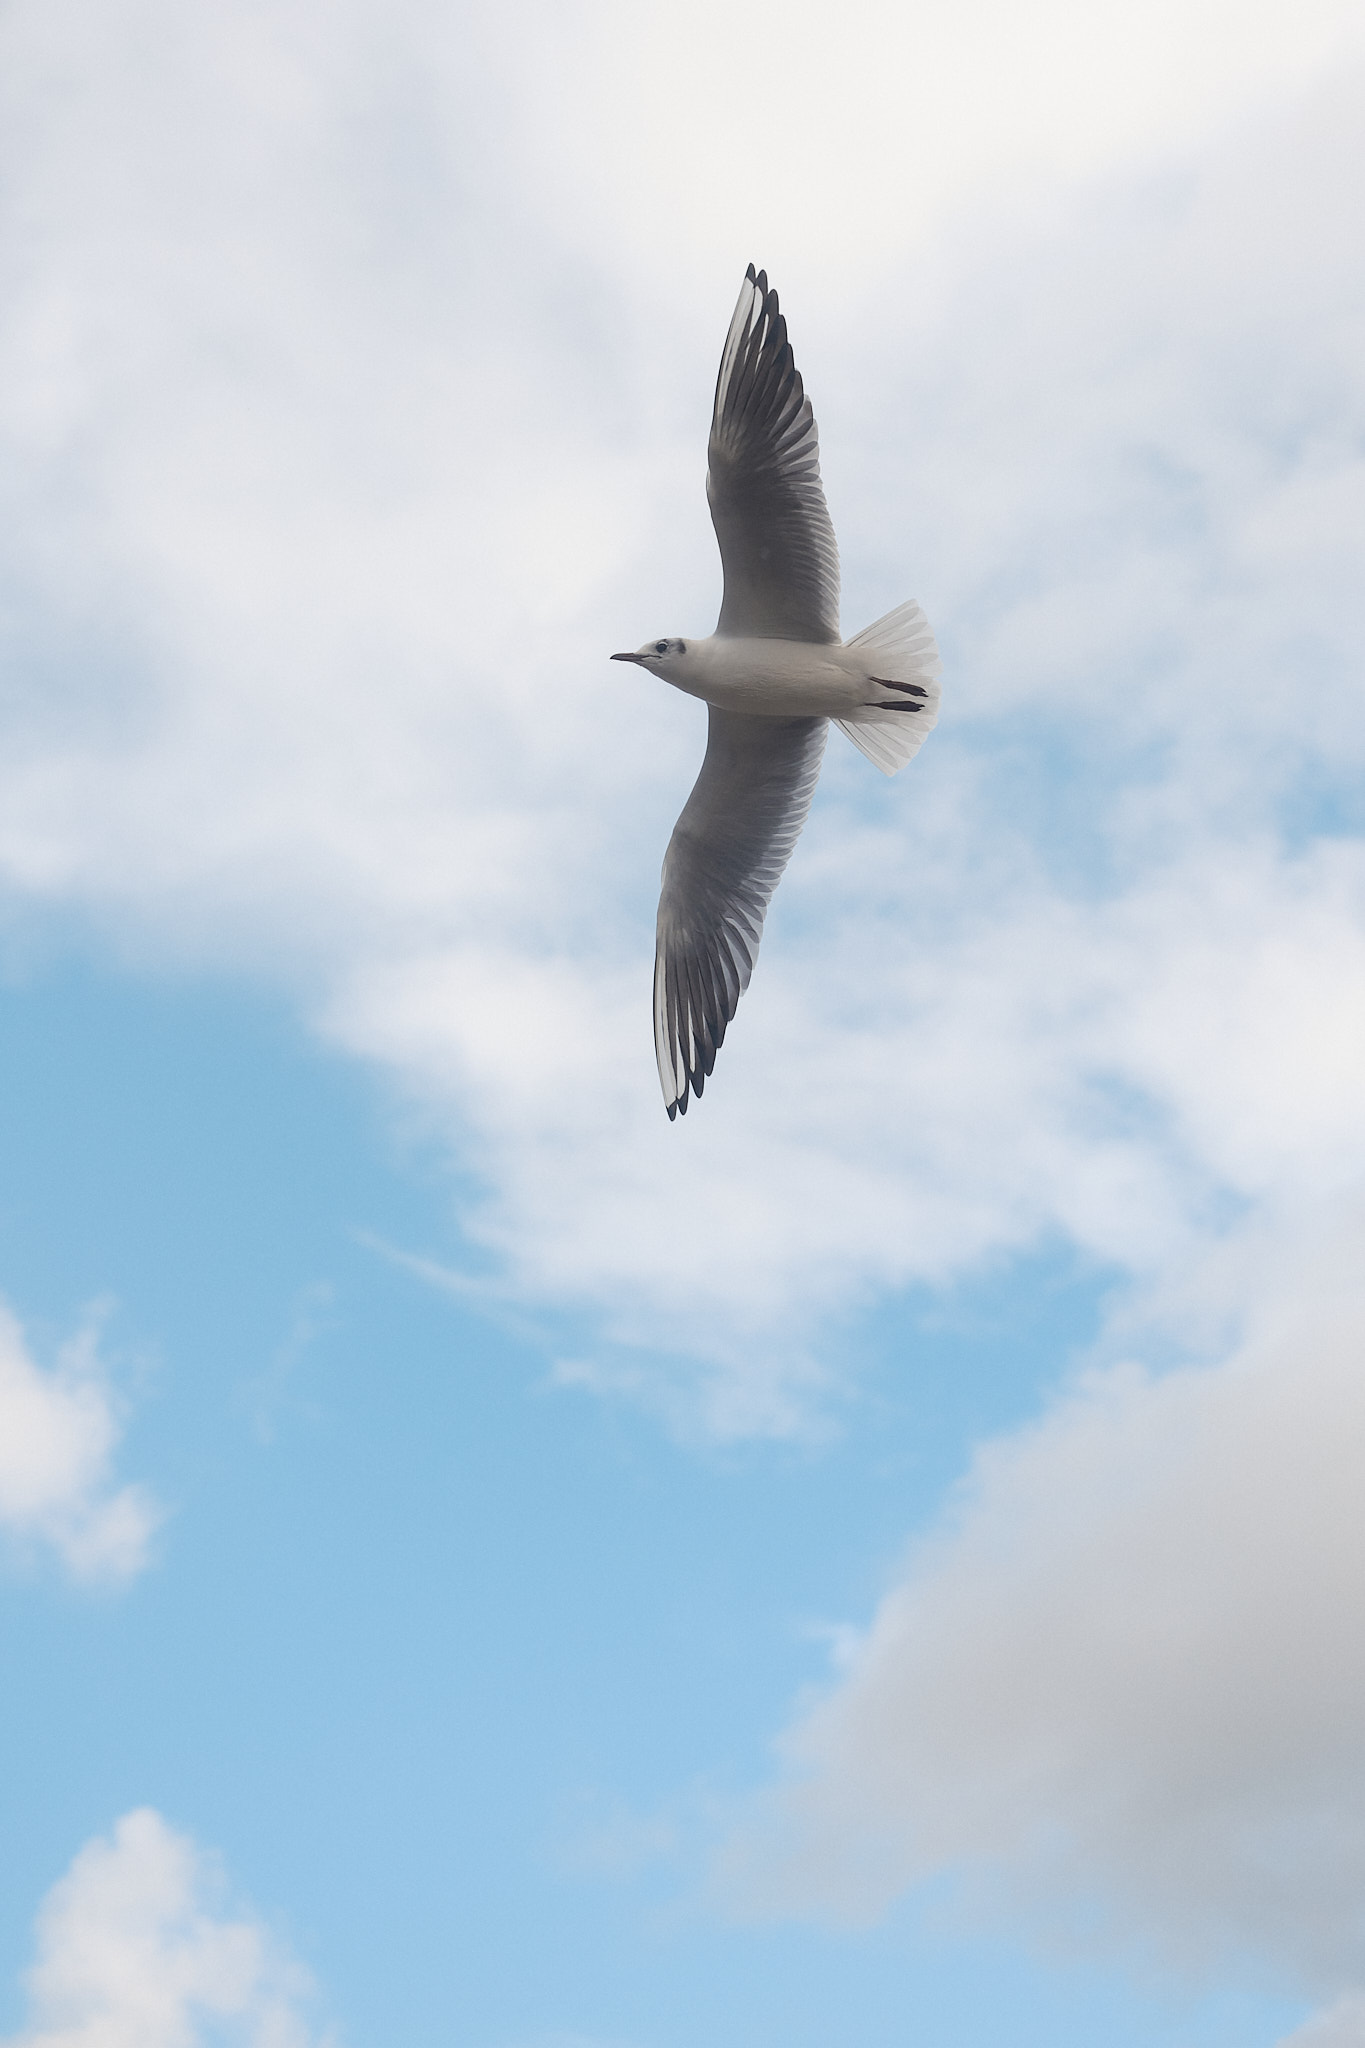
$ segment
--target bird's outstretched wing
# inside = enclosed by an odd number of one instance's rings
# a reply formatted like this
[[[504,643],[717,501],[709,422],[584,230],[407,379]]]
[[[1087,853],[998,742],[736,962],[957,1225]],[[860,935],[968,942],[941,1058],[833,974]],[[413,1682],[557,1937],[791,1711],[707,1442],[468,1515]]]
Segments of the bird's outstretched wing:
[[[839,642],[839,569],[837,547],[820,480],[817,428],[789,343],[776,292],[768,288],[766,274],[750,265],[726,340],[718,377],[708,455],[707,495],[722,557],[725,589],[716,633],[732,637],[771,637],[822,643]]]
[[[657,926],[654,1005],[656,1056],[669,1118],[686,1111],[690,1091],[699,1096],[755,963],[768,904],[806,820],[818,778],[828,727],[825,718],[783,719],[742,715],[711,706],[707,749],[700,775],[676,825],[665,856]]]

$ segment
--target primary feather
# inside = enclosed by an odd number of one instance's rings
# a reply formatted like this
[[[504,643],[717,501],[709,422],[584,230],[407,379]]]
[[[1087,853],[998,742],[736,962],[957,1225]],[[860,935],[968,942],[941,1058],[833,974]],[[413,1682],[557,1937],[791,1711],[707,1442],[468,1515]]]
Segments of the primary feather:
[[[817,428],[792,351],[776,293],[750,264],[726,340],[718,376],[708,454],[707,493],[724,569],[724,594],[716,633],[724,636],[834,642],[839,640],[839,566],[837,544],[821,485]]]

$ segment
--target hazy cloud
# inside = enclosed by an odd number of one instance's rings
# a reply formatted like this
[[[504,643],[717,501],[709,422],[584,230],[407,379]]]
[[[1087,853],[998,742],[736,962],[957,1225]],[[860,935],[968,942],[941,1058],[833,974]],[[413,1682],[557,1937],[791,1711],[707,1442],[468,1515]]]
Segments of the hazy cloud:
[[[1365,1526],[1359,1482],[1365,1443],[1365,1210],[1360,1203],[1292,1248],[1256,1247],[1277,1266],[1241,1347],[1221,1363],[1154,1376],[1129,1363],[1089,1372],[1031,1426],[983,1445],[940,1523],[922,1537],[826,1696],[805,1708],[784,1740],[788,1777],[760,1803],[729,1849],[725,1880],[747,1908],[863,1918],[928,1876],[955,1872],[967,1896],[1050,1938],[1119,1947],[1187,1968],[1238,1963],[1334,1995],[1365,1979],[1365,1631]],[[1358,2004],[1346,2003],[1321,2036],[1354,2040]]]
[[[90,1581],[127,1579],[144,1568],[161,1511],[143,1487],[115,1484],[111,1468],[120,1433],[116,1401],[98,1347],[96,1328],[89,1325],[63,1347],[51,1369],[34,1363],[14,1316],[0,1303],[0,1530],[26,1548],[38,1543],[53,1550],[73,1576]]]

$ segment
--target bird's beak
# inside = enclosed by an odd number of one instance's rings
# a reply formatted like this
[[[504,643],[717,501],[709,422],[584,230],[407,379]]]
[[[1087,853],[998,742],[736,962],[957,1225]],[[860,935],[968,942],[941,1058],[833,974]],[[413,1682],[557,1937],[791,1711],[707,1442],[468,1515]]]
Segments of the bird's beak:
[[[640,656],[633,652],[622,652],[612,654],[609,658],[615,661],[622,661],[635,663],[642,665]]]

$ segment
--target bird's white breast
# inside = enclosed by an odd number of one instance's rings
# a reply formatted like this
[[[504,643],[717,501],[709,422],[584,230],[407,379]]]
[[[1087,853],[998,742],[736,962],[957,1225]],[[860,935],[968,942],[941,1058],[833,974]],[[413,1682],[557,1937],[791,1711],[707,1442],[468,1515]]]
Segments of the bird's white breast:
[[[867,655],[836,643],[826,644],[765,638],[713,637],[686,642],[686,651],[659,663],[659,673],[677,688],[722,708],[754,715],[842,717],[866,698]]]

